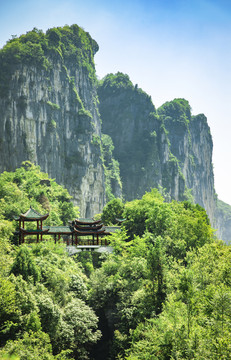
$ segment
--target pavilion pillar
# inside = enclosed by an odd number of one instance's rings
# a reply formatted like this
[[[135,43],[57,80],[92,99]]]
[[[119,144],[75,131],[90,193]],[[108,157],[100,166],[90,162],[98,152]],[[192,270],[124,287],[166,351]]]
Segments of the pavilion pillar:
[[[39,230],[39,220],[37,220],[37,230]],[[39,231],[37,234],[37,244],[39,241]]]
[[[21,229],[20,231],[21,225],[21,217],[19,220],[19,246],[21,243]]]
[[[97,232],[97,245],[99,245],[99,236]]]
[[[22,243],[24,243],[24,233],[22,233]],[[24,228],[24,218],[23,221],[22,228]]]
[[[40,240],[42,241],[43,240],[42,229],[42,220],[40,220],[40,224],[41,234]]]

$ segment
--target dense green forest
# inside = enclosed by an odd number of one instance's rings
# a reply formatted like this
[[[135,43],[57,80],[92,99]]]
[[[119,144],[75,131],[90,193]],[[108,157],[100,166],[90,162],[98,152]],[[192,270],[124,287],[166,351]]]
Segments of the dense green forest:
[[[52,224],[64,224],[78,216],[78,209],[73,206],[68,192],[31,163],[26,162],[14,172],[5,172],[0,175],[0,264],[0,359],[28,360],[33,359],[64,359],[149,359],[168,360],[172,359],[227,360],[231,358],[231,273],[230,266],[231,254],[230,247],[216,239],[204,209],[187,201],[183,202],[165,202],[161,194],[155,189],[145,194],[142,199],[124,203],[119,199],[113,199],[105,207],[101,216],[106,224],[112,224],[117,216],[128,219],[122,225],[121,231],[108,237],[113,250],[112,254],[83,252],[69,257],[64,242],[55,243],[52,239],[37,243],[18,246],[14,233],[17,225],[13,218],[28,209],[30,205],[42,214],[49,212],[51,216],[46,220]]]

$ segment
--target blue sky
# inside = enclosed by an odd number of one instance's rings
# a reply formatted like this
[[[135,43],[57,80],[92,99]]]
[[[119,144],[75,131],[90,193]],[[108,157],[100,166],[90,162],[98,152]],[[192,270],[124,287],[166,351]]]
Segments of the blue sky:
[[[51,27],[69,25],[75,23],[84,28],[99,43],[99,50],[95,57],[97,76],[101,78],[108,73],[120,71],[128,74],[133,82],[151,95],[154,104],[157,108],[166,101],[179,97],[187,99],[191,105],[193,114],[204,113],[208,120],[214,143],[213,159],[215,178],[215,188],[220,199],[231,204],[231,168],[230,164],[231,152],[230,140],[231,128],[230,102],[231,94],[231,0],[118,0],[113,1],[103,0],[36,0],[10,0],[6,1],[0,0],[0,46],[1,48],[12,35],[20,35],[36,27],[45,31]]]

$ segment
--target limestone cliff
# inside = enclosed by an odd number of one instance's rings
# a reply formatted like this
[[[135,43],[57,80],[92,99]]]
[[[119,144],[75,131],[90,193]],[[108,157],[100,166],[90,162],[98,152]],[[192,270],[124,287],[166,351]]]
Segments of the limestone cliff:
[[[132,84],[128,76],[121,73],[107,75],[99,84],[98,91],[103,132],[111,136],[115,146],[115,158],[119,160],[123,187],[123,196],[127,201],[141,196],[152,187],[159,187],[163,192],[167,200],[173,199],[180,200],[192,200],[205,208],[211,221],[213,227],[218,230],[218,236],[226,240],[231,232],[231,224],[230,217],[224,217],[224,212],[219,205],[214,188],[214,178],[212,162],[212,155],[213,143],[206,117],[202,114],[193,117],[188,101],[179,98],[166,103],[156,110],[149,96],[136,86]]]
[[[189,104],[185,99],[177,99],[165,103],[157,110],[153,104],[151,97],[131,82],[128,76],[121,73],[110,74],[97,85],[93,56],[98,49],[97,43],[84,31],[76,25],[50,29],[45,34],[37,28],[18,38],[11,39],[0,51],[0,138],[0,171],[11,171],[20,166],[22,161],[29,160],[38,165],[60,184],[64,185],[73,197],[74,203],[80,207],[81,216],[89,217],[102,211],[105,202],[115,196],[130,200],[141,197],[147,191],[154,187],[159,188],[167,200],[173,199],[180,200],[190,199],[203,206],[207,211],[213,226],[218,229],[218,235],[228,241],[231,233],[230,207],[217,200],[214,188],[214,179],[212,163],[212,140],[206,117],[202,115],[192,116]]]
[[[34,163],[40,165],[42,170],[46,172],[60,184],[64,184],[74,198],[74,203],[80,207],[82,216],[91,216],[101,211],[105,201],[104,171],[101,156],[101,148],[100,141],[94,141],[95,137],[101,138],[101,128],[98,110],[96,89],[95,72],[93,57],[98,48],[97,44],[89,35],[76,25],[69,27],[49,29],[46,34],[36,29],[17,39],[11,39],[0,52],[0,124],[1,128],[0,143],[1,160],[0,165],[0,172],[13,170],[20,165],[22,161],[29,160]]]
[[[212,162],[212,155],[213,143],[206,117],[202,114],[196,116],[192,116],[190,107],[188,101],[181,99],[176,99],[162,105],[157,111],[165,127],[169,141],[169,149],[171,153],[175,158],[177,162],[185,180],[186,190],[184,195],[188,194],[190,188],[195,203],[199,204],[205,208],[213,225],[215,226],[215,209],[216,207],[214,185],[214,178]]]
[[[98,91],[100,103],[99,107],[102,119],[102,129],[104,133],[108,134],[112,137],[115,148],[114,152],[115,158],[119,161],[123,186],[123,194],[126,200],[131,200],[135,198],[140,198],[144,193],[154,187],[162,187],[166,189],[170,198],[174,198],[182,201],[185,197],[184,193],[186,189],[186,180],[181,169],[179,160],[176,156],[174,149],[175,145],[171,145],[167,127],[168,127],[167,118],[164,114],[165,108],[162,109],[162,114],[158,114],[149,96],[136,86],[134,87],[128,76],[121,73],[115,75],[110,74],[99,84]]]
[[[216,220],[216,228],[219,235],[221,239],[223,239],[226,243],[231,244],[231,206],[227,204],[222,201],[217,199],[216,203],[216,205],[217,203],[215,216]]]

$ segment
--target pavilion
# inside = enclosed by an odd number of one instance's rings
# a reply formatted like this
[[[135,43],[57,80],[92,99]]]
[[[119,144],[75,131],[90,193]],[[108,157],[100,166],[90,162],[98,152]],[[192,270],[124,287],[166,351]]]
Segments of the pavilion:
[[[20,216],[14,219],[19,222],[19,229],[18,233],[19,237],[19,244],[25,243],[25,238],[29,235],[33,235],[33,239],[29,239],[34,242],[35,238],[37,243],[43,240],[45,235],[46,237],[48,235],[53,236],[55,243],[62,238],[66,239],[67,245],[72,244],[72,245],[91,246],[107,245],[107,241],[105,237],[113,232],[121,228],[118,226],[105,227],[100,219],[96,221],[92,219],[76,219],[65,226],[48,226],[43,224],[43,221],[47,219],[50,213],[43,215],[39,213],[31,207],[26,213],[18,215]],[[36,223],[36,226],[32,226],[29,229],[25,227],[26,222],[32,223],[32,222]]]

